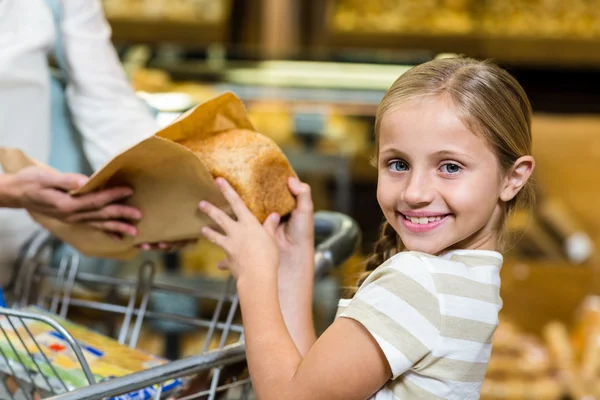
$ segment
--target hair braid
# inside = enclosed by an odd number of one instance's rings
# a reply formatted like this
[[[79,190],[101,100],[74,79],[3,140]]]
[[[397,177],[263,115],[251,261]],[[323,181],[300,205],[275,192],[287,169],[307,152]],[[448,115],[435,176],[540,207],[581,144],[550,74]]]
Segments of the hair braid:
[[[380,266],[384,262],[399,251],[400,251],[400,242],[397,233],[389,223],[386,220],[382,225],[379,238],[375,243],[373,253],[366,261],[365,269],[358,280],[357,286],[354,290],[354,292],[358,289],[373,270]]]

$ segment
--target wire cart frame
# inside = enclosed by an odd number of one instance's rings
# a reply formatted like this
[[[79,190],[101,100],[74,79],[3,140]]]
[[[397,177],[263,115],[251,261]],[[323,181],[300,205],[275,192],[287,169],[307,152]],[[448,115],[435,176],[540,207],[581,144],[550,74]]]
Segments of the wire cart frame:
[[[79,253],[73,252],[62,257],[57,269],[50,267],[48,261],[54,239],[48,232],[38,232],[23,248],[19,261],[11,308],[0,308],[0,365],[7,374],[0,374],[0,398],[13,400],[50,398],[54,400],[135,399],[247,399],[252,389],[245,363],[244,331],[239,319],[239,302],[233,279],[194,282],[193,288],[182,285],[182,281],[160,282],[156,280],[156,265],[151,262],[141,263],[136,278],[121,278],[79,270]],[[175,360],[131,374],[98,382],[91,370],[84,354],[87,349],[53,318],[47,314],[18,310],[32,304],[64,320],[69,310],[76,309],[88,313],[107,313],[111,327],[110,331],[119,343],[135,349],[144,323],[164,332],[204,329],[208,331],[200,354]],[[359,241],[360,232],[356,222],[344,214],[323,211],[315,213],[315,279],[321,278],[352,255]],[[70,355],[80,366],[84,387],[75,387],[59,374],[28,327],[32,321],[45,324],[62,340]],[[77,295],[77,291],[92,287],[99,292],[91,298]],[[210,312],[199,312],[197,304],[209,304],[204,308]],[[17,339],[8,337],[9,330],[17,333]],[[6,380],[2,375],[14,377]]]

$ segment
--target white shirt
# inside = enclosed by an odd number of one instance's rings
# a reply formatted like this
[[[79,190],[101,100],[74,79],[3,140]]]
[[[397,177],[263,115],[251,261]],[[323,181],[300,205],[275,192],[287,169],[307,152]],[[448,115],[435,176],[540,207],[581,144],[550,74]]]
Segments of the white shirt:
[[[61,30],[70,79],[66,95],[75,125],[82,134],[85,152],[94,169],[99,168],[116,154],[155,133],[159,128],[149,112],[135,95],[126,78],[117,55],[110,41],[110,28],[104,17],[99,0],[63,0]],[[20,148],[29,156],[44,163],[48,163],[50,144],[49,69],[47,63],[47,56],[54,46],[55,30],[51,11],[43,0],[0,0],[0,146]],[[24,240],[31,235],[37,226],[24,210],[0,209],[0,286],[4,285],[10,277],[10,268]]]

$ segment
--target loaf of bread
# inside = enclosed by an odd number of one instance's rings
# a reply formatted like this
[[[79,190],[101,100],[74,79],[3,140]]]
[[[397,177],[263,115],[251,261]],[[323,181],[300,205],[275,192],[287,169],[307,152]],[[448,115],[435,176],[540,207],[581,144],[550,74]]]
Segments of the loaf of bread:
[[[196,154],[215,178],[220,177],[225,178],[233,187],[259,221],[263,222],[270,213],[275,212],[282,216],[290,213],[295,207],[295,198],[289,191],[287,182],[289,177],[297,177],[289,162],[277,144],[269,138],[259,133],[249,130],[235,129],[204,137],[190,137],[178,142]]]

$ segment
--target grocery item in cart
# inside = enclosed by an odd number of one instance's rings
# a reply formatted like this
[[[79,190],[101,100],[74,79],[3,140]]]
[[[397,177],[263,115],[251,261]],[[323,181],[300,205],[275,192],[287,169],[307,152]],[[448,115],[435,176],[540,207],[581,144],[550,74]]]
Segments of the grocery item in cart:
[[[32,376],[35,384],[40,389],[57,393],[64,391],[63,382],[69,391],[88,385],[87,379],[74,352],[63,336],[49,325],[37,320],[12,318],[8,321],[7,316],[1,315],[0,322],[4,334],[0,336],[0,349],[4,356],[0,358],[0,371],[9,375],[14,373],[16,378],[26,381]],[[168,361],[145,352],[127,347],[110,338],[94,332],[83,326],[64,320],[37,307],[29,306],[24,311],[52,317],[73,336],[79,345],[94,377],[97,382],[126,375],[160,365],[166,364]],[[143,400],[152,398],[158,388],[149,387],[118,397],[123,400],[135,399]],[[166,383],[161,390],[164,394],[184,386],[182,379],[175,379]]]
[[[48,217],[32,213],[33,218],[60,239],[86,255],[110,258],[129,259],[137,253],[136,246],[145,243],[195,240],[201,238],[201,228],[213,222],[197,209],[199,201],[205,200],[229,212],[229,205],[216,185],[211,170],[238,184],[237,189],[246,188],[246,203],[254,205],[260,219],[273,211],[283,215],[295,209],[295,202],[287,188],[287,178],[295,174],[280,148],[255,131],[247,116],[243,103],[234,94],[226,93],[214,99],[189,110],[172,123],[151,137],[122,152],[92,176],[86,185],[74,192],[74,195],[92,192],[103,188],[121,185],[133,187],[134,194],[124,202],[139,209],[145,217],[137,225],[138,235],[118,241],[104,233],[82,224],[66,224]],[[6,172],[13,173],[30,165],[41,165],[16,149],[0,148],[0,162]],[[179,143],[191,143],[187,139],[212,146],[210,152],[194,152]],[[229,149],[227,156],[222,151],[217,158],[215,151],[222,145]],[[268,156],[256,156],[267,146]]]

